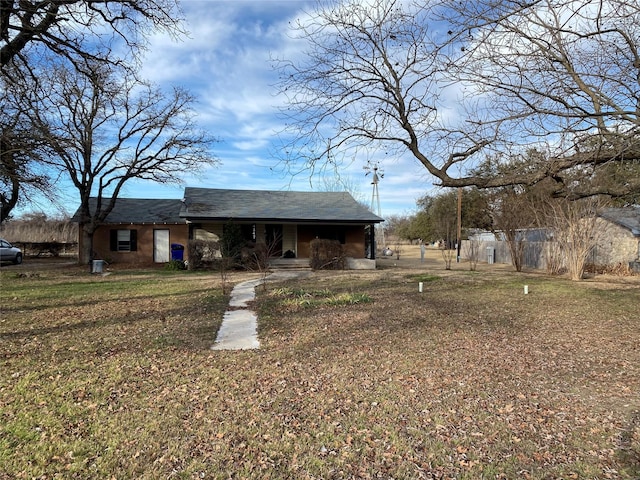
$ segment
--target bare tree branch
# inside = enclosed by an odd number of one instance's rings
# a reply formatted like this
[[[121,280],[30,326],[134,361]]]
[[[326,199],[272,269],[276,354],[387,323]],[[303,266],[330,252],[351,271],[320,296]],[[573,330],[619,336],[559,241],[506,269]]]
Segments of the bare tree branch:
[[[0,222],[4,221],[10,217],[12,211],[19,203],[23,203],[37,193],[53,200],[54,194],[49,178],[39,169],[43,153],[43,140],[34,130],[28,114],[28,110],[23,107],[23,100],[28,87],[10,84],[0,80],[0,88],[4,94],[0,97],[0,110],[2,114],[0,118]]]
[[[60,68],[53,71],[51,77],[31,98],[31,115],[38,132],[45,138],[49,147],[55,153],[47,161],[52,167],[65,173],[79,192],[80,200],[80,226],[87,239],[87,252],[81,252],[81,262],[88,260],[92,235],[97,227],[110,213],[124,185],[134,179],[155,181],[161,183],[181,183],[185,171],[195,173],[203,167],[218,162],[211,156],[210,149],[214,139],[196,127],[192,107],[193,97],[182,89],[174,89],[170,95],[101,64],[87,65],[86,74]],[[97,197],[95,209],[91,209],[90,197]]]
[[[352,0],[346,2],[320,1],[316,10],[295,24],[294,33],[308,46],[305,55],[296,60],[276,61],[281,75],[280,92],[287,96],[285,142],[283,159],[294,168],[308,168],[343,157],[354,159],[362,150],[380,149],[391,154],[411,154],[442,186],[490,188],[518,184],[532,185],[551,177],[557,182],[556,194],[574,198],[605,193],[611,197],[640,193],[637,169],[633,167],[640,159],[640,6],[630,0],[564,2],[560,0],[508,1],[481,0],[476,2],[376,0],[364,3]],[[477,175],[473,170],[487,155],[521,155],[532,147],[549,152],[545,160],[489,176]],[[613,164],[637,176],[616,184],[593,181],[595,173]],[[576,182],[580,173],[591,181]],[[296,158],[303,158],[303,165],[293,165]]]
[[[5,67],[11,64],[21,68],[37,60],[29,55],[32,50],[41,48],[74,64],[80,64],[88,60],[118,64],[123,58],[114,56],[110,48],[112,42],[119,41],[128,47],[130,53],[135,54],[145,47],[145,39],[151,32],[160,30],[174,34],[183,32],[180,25],[181,16],[176,0],[1,0],[0,5],[0,38],[4,41],[0,51],[0,69],[6,74]]]

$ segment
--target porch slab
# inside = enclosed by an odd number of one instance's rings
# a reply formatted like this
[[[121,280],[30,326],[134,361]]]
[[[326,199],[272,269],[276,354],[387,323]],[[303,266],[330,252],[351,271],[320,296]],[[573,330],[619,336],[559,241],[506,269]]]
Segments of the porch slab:
[[[363,258],[357,258],[347,257],[347,268],[351,270],[376,270],[376,260]]]
[[[274,269],[310,269],[310,260],[305,258],[275,258],[269,260],[269,266]]]

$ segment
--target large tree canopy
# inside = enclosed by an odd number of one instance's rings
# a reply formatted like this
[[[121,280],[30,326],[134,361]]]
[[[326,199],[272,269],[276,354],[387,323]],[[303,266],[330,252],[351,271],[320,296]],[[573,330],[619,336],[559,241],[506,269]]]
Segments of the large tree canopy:
[[[89,65],[123,70],[127,75],[135,75],[140,51],[144,49],[148,36],[158,31],[174,34],[182,33],[181,17],[176,0],[0,0],[0,88],[2,115],[0,122],[1,143],[0,168],[0,221],[5,220],[16,205],[29,199],[29,195],[34,189],[50,198],[55,198],[55,188],[50,188],[55,182],[56,171],[48,170],[44,160],[50,155],[42,152],[47,139],[39,135],[31,123],[35,117],[45,115],[43,104],[34,105],[24,100],[28,96],[41,95],[56,69],[64,68],[80,74],[87,71]]]
[[[344,157],[353,158],[363,149],[379,148],[389,155],[411,153],[444,186],[497,187],[514,184],[534,184],[548,177],[556,182],[554,194],[575,197],[604,194],[616,197],[640,192],[640,7],[635,0],[536,0],[524,2],[518,0],[461,2],[456,0],[375,0],[368,2],[349,0],[320,2],[316,10],[295,25],[295,32],[308,46],[305,56],[280,62],[281,92],[288,97],[288,127],[296,138],[283,149],[290,159],[305,158],[308,168]],[[512,158],[533,148],[546,152],[538,162],[525,162],[520,168],[504,169],[500,175],[483,175],[476,167],[486,158]]]

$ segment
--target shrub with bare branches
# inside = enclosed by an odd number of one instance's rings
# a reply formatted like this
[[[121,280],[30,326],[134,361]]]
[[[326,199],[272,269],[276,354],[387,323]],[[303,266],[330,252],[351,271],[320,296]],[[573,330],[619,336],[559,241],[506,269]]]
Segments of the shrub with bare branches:
[[[466,256],[469,260],[470,271],[474,271],[476,270],[479,257],[480,244],[478,240],[470,240],[464,244],[464,251]]]
[[[188,241],[188,257],[189,261],[188,265],[190,270],[195,270],[203,268],[208,264],[212,264],[219,255],[220,247],[218,241],[193,240]]]
[[[557,200],[548,203],[546,219],[553,232],[554,241],[561,252],[569,275],[572,280],[579,280],[583,277],[588,257],[592,250],[608,232],[598,226],[598,212],[604,205],[603,200],[596,198],[590,198],[577,201]]]
[[[343,247],[337,240],[321,239],[315,239],[311,241],[311,267],[315,270],[327,269],[332,270],[336,270],[345,269],[346,263],[346,258]]]

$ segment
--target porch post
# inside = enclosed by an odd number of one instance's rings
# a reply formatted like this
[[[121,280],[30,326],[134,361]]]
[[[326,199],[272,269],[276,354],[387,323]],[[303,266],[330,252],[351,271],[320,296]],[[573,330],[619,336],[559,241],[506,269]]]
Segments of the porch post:
[[[376,256],[376,249],[375,228],[375,224],[371,224],[369,230],[369,235],[370,255],[370,259],[375,260]]]

